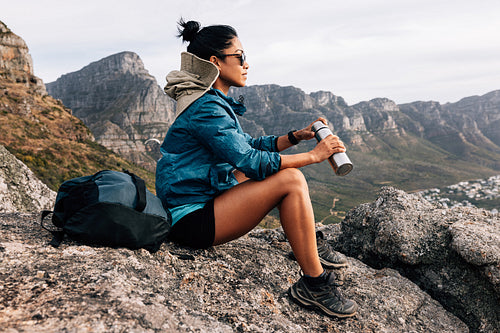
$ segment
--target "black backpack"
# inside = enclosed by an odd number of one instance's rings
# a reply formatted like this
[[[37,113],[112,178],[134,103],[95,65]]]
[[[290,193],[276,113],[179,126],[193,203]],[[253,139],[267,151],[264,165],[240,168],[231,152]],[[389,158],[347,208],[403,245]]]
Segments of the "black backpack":
[[[43,211],[42,216],[42,226],[54,235],[51,245],[58,247],[66,233],[71,239],[85,244],[115,247],[126,247],[132,249],[144,248],[151,252],[156,252],[167,237],[171,227],[171,217],[169,211],[163,207],[161,200],[146,188],[144,180],[132,173],[104,170],[93,175],[76,178],[66,181],[59,187],[53,211]],[[44,219],[52,212],[52,223],[59,229],[53,230],[44,227]]]

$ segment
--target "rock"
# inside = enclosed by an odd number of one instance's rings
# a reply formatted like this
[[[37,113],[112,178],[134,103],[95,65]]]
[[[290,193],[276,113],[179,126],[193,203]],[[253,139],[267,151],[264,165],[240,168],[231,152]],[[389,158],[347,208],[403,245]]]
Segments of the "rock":
[[[288,299],[287,288],[300,277],[297,263],[288,258],[289,247],[281,230],[256,230],[238,240],[206,250],[193,250],[165,242],[157,253],[152,254],[144,250],[113,249],[104,247],[93,247],[66,241],[57,249],[47,245],[51,235],[38,226],[38,214],[0,214],[0,278],[2,282],[0,296],[0,330],[31,332],[47,331],[166,332],[354,332],[468,332],[467,326],[393,268],[373,269],[355,259],[350,258],[350,267],[344,271],[343,294],[359,303],[360,309],[356,317],[342,320],[328,317],[300,307]]]
[[[435,206],[426,201],[419,195],[412,195],[390,187],[382,188],[377,200],[371,203],[364,204],[350,211],[341,225],[342,232],[336,247],[374,267],[392,267],[408,277],[466,323],[473,332],[491,332],[500,330],[500,292],[499,288],[500,264],[500,221],[498,215],[481,209],[461,208],[446,209]]]
[[[498,296],[500,293],[500,283],[499,279],[500,273],[500,225],[497,217],[489,214],[485,211],[481,211],[470,209],[462,209],[467,215],[467,220],[458,221],[449,227],[452,238],[451,247],[468,263],[477,267],[483,268],[485,275],[496,290]]]
[[[14,82],[24,83],[26,87],[31,89],[36,93],[46,95],[47,93],[43,81],[34,75],[33,62],[29,52],[29,50],[24,40],[12,32],[4,23],[0,21],[0,78],[7,79]]]
[[[51,210],[55,201],[56,193],[48,188],[47,186],[37,179],[33,172],[24,164],[13,156],[6,148],[0,145],[0,212],[37,212],[46,209]]]

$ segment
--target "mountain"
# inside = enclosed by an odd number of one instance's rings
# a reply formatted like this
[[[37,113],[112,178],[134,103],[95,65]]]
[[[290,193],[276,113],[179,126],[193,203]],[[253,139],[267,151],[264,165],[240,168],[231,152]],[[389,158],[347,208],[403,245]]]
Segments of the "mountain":
[[[164,94],[163,90],[158,85],[154,77],[149,74],[139,56],[132,52],[121,52],[92,63],[78,71],[63,75],[55,81],[46,85],[48,92],[54,97],[62,100],[64,104],[73,110],[74,115],[83,121],[90,129],[98,142],[129,160],[151,171],[155,171],[156,161],[159,157],[158,141],[162,141],[168,129],[174,118],[174,101]],[[151,146],[147,144],[149,139],[153,139]]]
[[[32,60],[25,42],[8,28],[4,23],[0,21],[0,143],[25,164],[46,184],[53,190],[57,190],[58,186],[64,181],[68,179],[93,173],[103,169],[119,170],[126,168],[146,179],[149,187],[154,189],[154,175],[120,157],[96,142],[89,128],[58,100],[47,94],[43,81],[34,75]]]
[[[481,154],[481,152],[491,152],[491,158],[500,152],[500,91],[494,91],[484,95],[465,98],[455,103],[440,104],[435,102],[417,102],[400,106],[401,111],[407,115],[420,125],[420,129],[414,132],[452,153],[469,159],[476,158],[480,161],[488,157]],[[500,166],[500,160],[490,159],[496,169]]]

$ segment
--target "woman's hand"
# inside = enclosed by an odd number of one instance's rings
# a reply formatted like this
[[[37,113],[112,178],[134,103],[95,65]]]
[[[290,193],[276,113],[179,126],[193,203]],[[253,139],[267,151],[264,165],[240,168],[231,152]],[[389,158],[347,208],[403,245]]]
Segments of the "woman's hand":
[[[319,163],[325,160],[335,153],[343,152],[347,151],[344,145],[337,136],[333,135],[329,135],[318,143],[314,149],[310,151],[310,155],[311,153],[315,162],[315,163]]]
[[[309,140],[313,138],[314,138],[315,134],[312,130],[312,126],[315,122],[320,121],[324,123],[325,124],[327,124],[326,118],[320,117],[314,121],[306,127],[300,130],[293,132],[294,137],[299,141],[305,140]],[[289,140],[288,135],[284,135],[280,137],[279,136],[277,143],[277,149],[278,151],[282,151],[292,146],[292,144]]]
[[[294,132],[295,137],[298,141],[307,140],[314,138],[314,133],[312,130],[312,126],[315,122],[320,121],[324,123],[325,124],[327,124],[326,118],[320,117],[314,121],[305,128]]]
[[[290,155],[281,155],[281,165],[280,169],[291,168],[299,168],[311,164],[315,163],[319,163],[325,160],[333,154],[340,152],[345,152],[346,150],[343,144],[337,136],[333,135],[329,135],[318,143],[315,148],[308,152]]]

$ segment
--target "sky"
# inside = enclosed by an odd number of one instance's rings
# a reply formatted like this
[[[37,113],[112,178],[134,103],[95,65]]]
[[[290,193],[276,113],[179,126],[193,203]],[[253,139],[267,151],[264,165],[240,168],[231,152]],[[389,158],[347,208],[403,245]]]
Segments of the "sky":
[[[500,88],[500,1],[496,0],[311,0],[307,1],[285,0],[140,0],[87,0],[83,1],[61,0],[0,0],[0,20],[27,42],[34,64],[35,74],[46,83],[54,81],[63,74],[76,71],[92,62],[122,51],[131,51],[137,53],[160,86],[165,86],[165,74],[180,67],[180,54],[188,46],[176,37],[179,18],[199,21],[202,25],[227,24],[235,28],[243,45],[250,66],[247,85],[274,84],[297,87],[308,93],[323,90],[344,98],[349,105],[385,96],[399,104],[420,101],[455,102],[465,97],[484,94]]]

